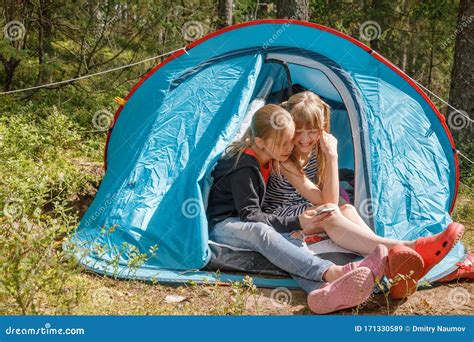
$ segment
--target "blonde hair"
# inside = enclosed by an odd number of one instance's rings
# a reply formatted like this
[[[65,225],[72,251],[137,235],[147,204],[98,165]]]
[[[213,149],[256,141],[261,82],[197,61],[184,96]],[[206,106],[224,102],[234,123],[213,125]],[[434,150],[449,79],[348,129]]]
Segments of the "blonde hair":
[[[255,137],[263,139],[275,138],[277,144],[281,143],[282,135],[286,128],[293,124],[293,120],[289,112],[280,106],[273,104],[268,104],[257,110],[253,116],[249,127],[241,138],[241,139],[233,142],[226,148],[225,153],[228,157],[237,156],[234,166],[235,167],[245,149],[255,146]],[[280,166],[278,162],[272,159],[272,166],[273,170],[279,173],[280,171]]]
[[[322,100],[319,96],[309,91],[305,91],[291,96],[288,101],[282,103],[281,106],[287,109],[291,114],[297,130],[305,127],[313,129],[315,128],[323,130],[329,133],[330,129],[330,106]],[[314,182],[321,190],[324,183],[322,179],[326,169],[326,162],[321,148],[318,142],[315,147],[315,151],[318,163],[316,175]],[[293,152],[290,159],[296,166],[301,173],[304,174],[303,167],[298,161],[294,152]]]

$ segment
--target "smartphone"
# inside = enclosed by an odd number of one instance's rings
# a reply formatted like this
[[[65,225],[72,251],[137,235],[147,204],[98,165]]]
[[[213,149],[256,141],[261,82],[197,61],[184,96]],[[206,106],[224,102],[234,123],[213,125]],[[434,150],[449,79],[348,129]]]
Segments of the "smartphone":
[[[316,212],[315,216],[334,211],[336,209],[333,207],[329,208],[326,208],[318,209]]]

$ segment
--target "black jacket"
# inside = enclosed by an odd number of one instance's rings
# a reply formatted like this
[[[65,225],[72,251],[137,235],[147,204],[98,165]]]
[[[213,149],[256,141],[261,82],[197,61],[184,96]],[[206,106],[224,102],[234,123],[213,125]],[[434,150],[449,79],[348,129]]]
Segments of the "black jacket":
[[[301,229],[298,216],[284,217],[265,213],[260,209],[264,198],[266,187],[263,176],[260,171],[260,166],[258,160],[253,156],[243,153],[240,158],[235,167],[236,156],[232,157],[223,156],[218,162],[211,174],[214,180],[210,190],[207,212],[207,216],[211,227],[216,223],[224,220],[229,217],[239,217],[241,221],[248,222],[262,222],[272,226],[277,232],[289,232],[295,230]]]

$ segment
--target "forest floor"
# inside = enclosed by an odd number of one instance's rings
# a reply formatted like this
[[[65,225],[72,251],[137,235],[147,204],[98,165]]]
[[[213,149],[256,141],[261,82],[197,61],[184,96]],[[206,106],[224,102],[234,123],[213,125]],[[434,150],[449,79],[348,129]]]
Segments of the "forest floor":
[[[78,280],[85,282],[89,290],[89,295],[73,310],[72,314],[85,315],[310,315],[311,313],[306,304],[306,293],[300,290],[292,290],[290,299],[286,304],[275,302],[271,297],[272,289],[261,289],[251,290],[245,286],[199,285],[173,287],[156,284],[151,284],[135,281],[119,281],[85,273],[80,275]],[[471,297],[474,292],[474,282],[468,281],[453,282],[440,285],[436,284],[431,288],[418,291],[406,300],[396,301],[388,299],[383,294],[375,295],[360,307],[336,312],[340,315],[474,315],[474,308]],[[43,312],[47,313],[47,308],[43,308]]]

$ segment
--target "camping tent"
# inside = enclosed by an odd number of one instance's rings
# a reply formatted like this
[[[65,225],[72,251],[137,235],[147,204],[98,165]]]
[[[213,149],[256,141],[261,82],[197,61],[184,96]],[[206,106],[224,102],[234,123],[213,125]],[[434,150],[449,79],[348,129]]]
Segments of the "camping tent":
[[[316,92],[332,105],[332,131],[338,139],[340,168],[354,171],[353,204],[377,234],[391,238],[411,240],[439,232],[448,226],[457,191],[459,171],[455,147],[444,118],[425,94],[410,78],[379,54],[355,39],[332,29],[312,23],[290,20],[259,20],[228,27],[197,40],[172,55],[147,74],[126,96],[127,103],[118,109],[109,133],[105,153],[106,171],[95,199],[81,221],[71,241],[76,247],[75,254],[82,264],[93,271],[122,277],[166,282],[236,280],[242,276],[201,271],[211,259],[205,208],[210,185],[210,172],[225,148],[248,123],[251,113],[261,104],[281,101],[290,95],[295,85]],[[467,252],[460,242],[446,258],[424,278],[434,280],[453,271]],[[254,281],[261,286],[295,286],[294,280],[257,277]]]

